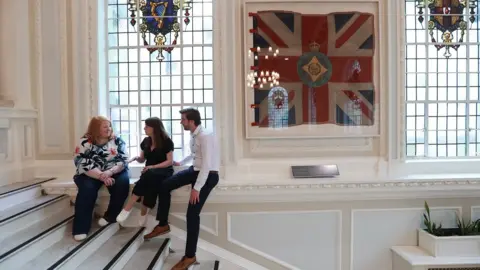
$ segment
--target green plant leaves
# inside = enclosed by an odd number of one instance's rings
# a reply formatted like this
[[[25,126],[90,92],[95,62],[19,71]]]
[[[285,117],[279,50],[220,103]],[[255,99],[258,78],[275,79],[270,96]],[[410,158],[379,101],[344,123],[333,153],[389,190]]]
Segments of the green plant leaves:
[[[442,229],[441,223],[437,224],[431,220],[430,213],[430,209],[426,200],[424,204],[426,214],[425,212],[423,215],[424,220],[423,222],[426,228],[425,230],[429,233],[436,236],[445,236],[447,231],[449,231],[448,235],[456,235],[460,236],[475,235],[480,235],[480,218],[475,221],[466,221],[462,218],[461,220],[458,214],[456,218],[457,220],[457,228],[446,229]]]

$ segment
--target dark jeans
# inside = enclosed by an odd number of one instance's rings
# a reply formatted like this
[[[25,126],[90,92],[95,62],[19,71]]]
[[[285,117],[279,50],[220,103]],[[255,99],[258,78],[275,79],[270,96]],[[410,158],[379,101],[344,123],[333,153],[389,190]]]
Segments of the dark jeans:
[[[74,181],[78,188],[78,191],[75,203],[75,215],[73,223],[73,235],[84,234],[88,234],[91,227],[93,212],[99,189],[104,185],[101,181],[90,177],[84,174],[75,177]],[[104,219],[111,223],[116,222],[116,218],[121,211],[129,193],[129,180],[128,169],[126,169],[121,172],[112,176],[115,180],[115,183],[111,186],[107,187],[110,194],[110,198],[108,208],[104,215]]]
[[[170,168],[166,168],[150,169],[141,175],[139,180],[136,183],[133,189],[132,193],[137,196],[143,197],[142,204],[147,207],[151,209],[155,206],[160,186],[163,181],[169,177],[173,175],[173,169],[171,166]]]
[[[219,178],[218,173],[210,173],[205,184],[200,191],[199,197],[199,202],[195,204],[189,204],[186,216],[187,226],[187,235],[185,256],[190,257],[195,257],[200,227],[200,213],[212,189],[218,184]],[[191,184],[193,188],[199,172],[194,171],[193,167],[182,171],[163,181],[159,194],[159,203],[157,211],[157,219],[159,222],[159,226],[163,226],[168,225],[168,218],[171,200],[171,191],[186,185]]]

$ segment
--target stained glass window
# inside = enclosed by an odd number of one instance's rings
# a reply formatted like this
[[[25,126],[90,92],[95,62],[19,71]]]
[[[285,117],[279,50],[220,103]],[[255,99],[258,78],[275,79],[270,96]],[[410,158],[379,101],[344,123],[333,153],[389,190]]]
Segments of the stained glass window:
[[[405,0],[405,92],[406,102],[405,106],[406,120],[406,157],[411,158],[457,158],[476,157],[480,152],[480,122],[479,77],[480,34],[478,12],[478,1],[460,0]]]
[[[124,138],[132,155],[139,152],[138,146],[145,135],[143,129],[145,119],[152,116],[161,118],[175,145],[174,155],[176,159],[189,153],[189,136],[181,127],[179,110],[186,107],[197,107],[201,113],[203,126],[208,129],[213,129],[213,0],[108,0],[108,83],[110,114],[115,132]]]
[[[358,125],[362,123],[362,115],[361,104],[359,101],[355,100],[351,100],[344,104],[344,110],[346,113],[344,117],[346,117],[342,122],[348,125]]]
[[[273,87],[269,92],[268,96],[268,100],[269,128],[284,128],[288,127],[289,114],[289,110],[288,93],[285,88],[277,86],[279,87]]]

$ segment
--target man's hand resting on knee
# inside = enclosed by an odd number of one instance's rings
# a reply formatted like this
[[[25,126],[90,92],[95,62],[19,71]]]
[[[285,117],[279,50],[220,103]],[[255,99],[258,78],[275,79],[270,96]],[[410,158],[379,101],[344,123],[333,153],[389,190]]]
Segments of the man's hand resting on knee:
[[[190,202],[191,204],[195,204],[199,202],[199,191],[198,191],[194,189],[192,189],[191,192],[190,198]]]

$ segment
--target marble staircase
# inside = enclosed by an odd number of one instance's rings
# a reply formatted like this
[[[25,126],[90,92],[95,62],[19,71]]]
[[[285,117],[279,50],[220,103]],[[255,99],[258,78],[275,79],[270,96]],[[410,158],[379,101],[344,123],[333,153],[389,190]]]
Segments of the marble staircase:
[[[100,227],[94,218],[91,234],[84,241],[78,242],[73,239],[71,233],[74,214],[74,208],[70,197],[66,195],[47,195],[42,191],[41,184],[53,179],[35,179],[35,180],[0,187],[0,269],[66,269],[80,269],[84,270],[97,269],[164,269],[169,270],[182,257],[185,242],[178,238],[171,236],[144,241],[143,235],[149,232],[155,224],[150,224],[145,227],[130,226],[127,222],[123,227],[116,223]],[[197,255],[199,263],[189,268],[199,270],[224,269],[234,270],[243,269],[224,263],[214,255],[204,250],[199,249]]]

